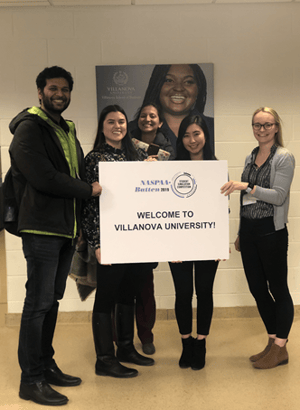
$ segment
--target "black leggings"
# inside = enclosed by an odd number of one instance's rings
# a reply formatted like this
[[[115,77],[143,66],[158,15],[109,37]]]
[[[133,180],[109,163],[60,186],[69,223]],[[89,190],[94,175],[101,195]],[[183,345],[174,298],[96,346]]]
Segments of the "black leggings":
[[[218,264],[216,261],[211,260],[209,261],[190,261],[179,263],[169,263],[174,283],[176,295],[175,306],[175,312],[180,334],[185,335],[192,333],[192,302],[194,286],[193,285],[193,266],[195,266],[195,287],[197,298],[197,334],[204,335],[208,335],[211,323],[213,311],[213,285]]]
[[[255,230],[240,233],[240,246],[243,264],[250,291],[255,299],[261,317],[269,334],[275,334],[278,338],[287,339],[293,321],[294,311],[293,302],[288,288],[287,279],[287,261],[288,239],[288,233],[286,228],[266,235],[260,235]]]
[[[107,313],[111,314],[113,311],[116,303],[120,303],[128,305],[134,305],[135,296],[141,292],[145,283],[149,269],[143,264],[135,264],[131,264],[97,265],[97,286],[93,311],[95,313]]]

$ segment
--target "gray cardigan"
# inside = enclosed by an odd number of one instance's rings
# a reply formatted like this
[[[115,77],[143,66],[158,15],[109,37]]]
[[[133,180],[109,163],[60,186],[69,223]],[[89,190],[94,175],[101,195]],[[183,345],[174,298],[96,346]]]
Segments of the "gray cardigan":
[[[252,195],[257,199],[272,204],[274,208],[274,223],[276,231],[284,228],[285,225],[288,221],[289,197],[291,184],[293,179],[295,164],[295,160],[293,154],[289,152],[286,148],[278,147],[274,156],[271,166],[270,185],[270,189],[264,188],[257,186],[254,194]],[[245,166],[251,162],[251,154],[246,157]]]

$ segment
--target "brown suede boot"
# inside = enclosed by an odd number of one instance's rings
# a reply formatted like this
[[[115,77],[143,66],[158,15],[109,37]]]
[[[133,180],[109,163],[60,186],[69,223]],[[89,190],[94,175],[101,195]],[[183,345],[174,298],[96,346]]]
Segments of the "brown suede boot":
[[[288,363],[288,353],[286,347],[286,345],[282,347],[278,346],[277,344],[273,343],[269,352],[259,360],[254,363],[252,367],[259,369],[270,369],[275,367],[279,365],[283,365]]]
[[[250,357],[249,359],[251,362],[255,362],[260,359],[264,356],[270,351],[271,347],[275,340],[274,338],[269,338],[268,344],[267,345],[263,351],[257,354]]]

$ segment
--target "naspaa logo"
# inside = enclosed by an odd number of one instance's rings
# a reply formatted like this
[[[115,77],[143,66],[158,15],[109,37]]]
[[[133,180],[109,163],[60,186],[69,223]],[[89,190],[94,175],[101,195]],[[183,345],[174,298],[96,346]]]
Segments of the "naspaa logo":
[[[195,179],[190,173],[184,172],[178,172],[173,178],[171,184],[171,188],[174,194],[179,197],[182,198],[186,198],[190,197],[195,193],[197,188],[197,184]]]
[[[195,178],[189,173],[185,172],[179,172],[173,177],[171,181],[167,180],[160,179],[154,180],[140,180],[140,186],[135,187],[135,192],[144,193],[148,192],[157,193],[163,193],[165,194],[172,191],[175,195],[181,198],[187,198],[191,196],[196,192],[197,186]]]

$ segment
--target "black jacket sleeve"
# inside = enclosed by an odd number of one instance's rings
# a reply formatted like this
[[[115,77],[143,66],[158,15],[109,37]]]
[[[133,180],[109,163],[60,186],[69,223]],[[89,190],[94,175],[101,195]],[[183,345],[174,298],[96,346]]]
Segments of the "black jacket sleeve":
[[[22,122],[17,128],[10,148],[10,152],[12,159],[21,173],[25,178],[36,190],[48,194],[66,198],[75,198],[86,199],[90,197],[92,193],[92,189],[91,185],[79,179],[71,177],[68,164],[64,155],[57,136],[52,134],[49,130],[45,129],[41,130],[41,126],[33,121],[28,120]]]

